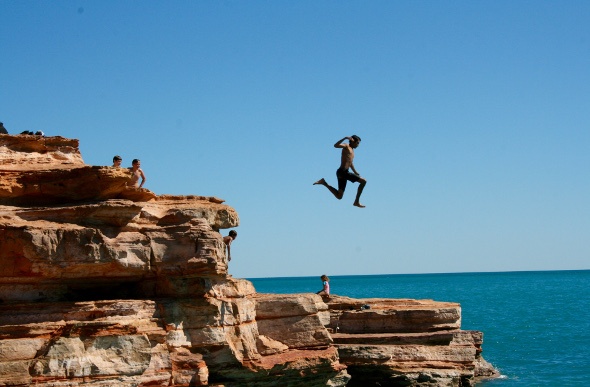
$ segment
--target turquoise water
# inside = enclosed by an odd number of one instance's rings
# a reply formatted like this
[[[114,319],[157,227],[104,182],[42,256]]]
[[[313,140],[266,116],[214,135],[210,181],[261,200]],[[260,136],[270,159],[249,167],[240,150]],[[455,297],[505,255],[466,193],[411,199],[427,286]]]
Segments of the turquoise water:
[[[462,307],[462,328],[484,331],[483,355],[486,360],[494,365],[504,376],[500,379],[480,383],[477,387],[550,386],[590,386],[590,270],[575,271],[436,274],[402,275],[343,276],[330,276],[331,293],[358,298],[378,297],[428,299],[443,301],[459,302]],[[291,293],[314,292],[323,288],[319,277],[310,277],[250,279],[259,293]]]

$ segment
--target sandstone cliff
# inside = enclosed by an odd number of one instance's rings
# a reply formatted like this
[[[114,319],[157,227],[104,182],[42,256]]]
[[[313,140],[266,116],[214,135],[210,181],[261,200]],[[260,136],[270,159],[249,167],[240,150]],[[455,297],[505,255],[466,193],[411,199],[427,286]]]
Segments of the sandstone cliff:
[[[493,372],[481,358],[481,333],[460,331],[460,308],[457,304],[407,300],[356,300],[334,297],[326,303],[316,294],[280,295],[257,294],[249,281],[230,277],[220,230],[239,226],[237,211],[215,197],[156,195],[149,190],[129,187],[130,173],[127,169],[84,165],[76,140],[54,137],[0,134],[0,386],[188,386],[211,385],[240,386],[277,386],[412,385],[470,386],[477,377]],[[368,303],[372,309],[358,309]]]

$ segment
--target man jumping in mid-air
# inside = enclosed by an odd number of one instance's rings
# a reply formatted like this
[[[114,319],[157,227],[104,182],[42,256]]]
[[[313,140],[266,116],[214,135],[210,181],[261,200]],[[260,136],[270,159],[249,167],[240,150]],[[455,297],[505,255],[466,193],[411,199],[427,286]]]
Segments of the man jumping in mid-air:
[[[347,181],[355,182],[359,182],[360,184],[358,188],[356,198],[353,205],[362,208],[366,207],[359,202],[361,194],[366,184],[366,180],[360,176],[360,175],[356,170],[353,163],[354,155],[354,149],[357,148],[361,140],[356,134],[352,136],[343,138],[333,145],[336,148],[342,148],[341,163],[340,167],[336,172],[338,183],[338,190],[328,184],[323,178],[315,182],[314,185],[324,185],[338,199],[342,199],[347,183]],[[349,140],[348,144],[342,142],[345,140]],[[349,168],[353,170],[354,174],[349,171]]]

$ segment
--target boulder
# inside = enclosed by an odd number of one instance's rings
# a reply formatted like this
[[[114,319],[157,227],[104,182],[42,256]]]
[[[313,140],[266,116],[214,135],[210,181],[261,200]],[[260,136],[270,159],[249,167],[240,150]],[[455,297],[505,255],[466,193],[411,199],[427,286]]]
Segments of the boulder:
[[[340,358],[340,362],[346,364],[351,378],[349,386],[387,385],[392,386],[472,386],[481,379],[498,377],[499,373],[481,357],[483,337],[482,333],[477,331],[464,331],[460,329],[461,311],[459,304],[429,300],[389,299],[354,299],[338,296],[331,296],[328,304],[331,314],[329,328]]]

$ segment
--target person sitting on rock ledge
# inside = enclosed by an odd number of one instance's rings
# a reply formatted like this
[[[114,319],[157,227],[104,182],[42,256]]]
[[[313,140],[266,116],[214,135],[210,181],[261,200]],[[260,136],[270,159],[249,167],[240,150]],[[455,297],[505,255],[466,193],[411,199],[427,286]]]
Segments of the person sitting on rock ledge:
[[[142,188],[146,180],[145,174],[144,173],[140,167],[141,163],[139,159],[134,159],[132,162],[132,166],[130,169],[132,173],[132,183],[135,188]],[[140,177],[142,180],[140,184],[139,182]]]
[[[321,276],[321,279],[323,283],[323,289],[317,292],[315,293],[329,299],[330,298],[330,294],[329,277],[325,274]]]
[[[0,134],[8,134],[8,132],[6,128],[4,126],[2,122],[0,122]]]
[[[115,155],[113,158],[113,163],[112,167],[116,167],[120,168],[121,166],[122,161],[122,157],[118,155]]]
[[[235,240],[237,236],[237,232],[235,230],[231,230],[228,235],[223,238],[223,242],[225,243],[227,251],[228,262],[231,261],[231,243]]]

